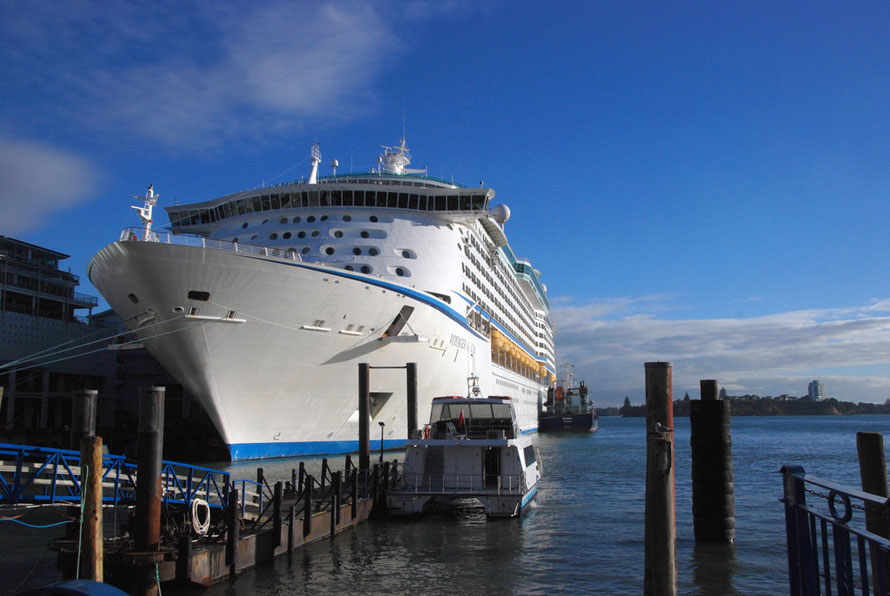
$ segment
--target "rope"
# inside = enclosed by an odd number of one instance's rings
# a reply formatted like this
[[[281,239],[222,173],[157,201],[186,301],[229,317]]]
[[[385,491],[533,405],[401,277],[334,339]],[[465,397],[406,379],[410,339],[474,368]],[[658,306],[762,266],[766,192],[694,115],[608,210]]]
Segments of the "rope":
[[[157,563],[155,564],[156,570],[156,582],[158,590],[158,596],[162,596],[161,586],[159,574],[159,564]]]
[[[80,560],[82,548],[82,533],[83,527],[85,506],[86,502],[85,496],[85,488],[89,475],[89,466],[85,464],[82,464],[83,472],[81,479],[81,494],[80,517],[80,526],[78,542],[78,551],[76,573],[76,579],[79,579],[80,567]]]
[[[61,525],[70,523],[74,523],[74,520],[68,520],[54,523],[46,525],[36,525],[27,523],[14,518],[0,518],[0,522],[5,521],[14,522],[27,527],[38,529],[42,529],[55,527]]]

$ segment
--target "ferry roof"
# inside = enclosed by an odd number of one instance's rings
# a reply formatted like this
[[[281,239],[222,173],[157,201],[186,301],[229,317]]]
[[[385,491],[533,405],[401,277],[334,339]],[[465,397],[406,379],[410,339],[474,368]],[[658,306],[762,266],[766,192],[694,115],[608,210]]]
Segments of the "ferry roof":
[[[450,403],[512,403],[512,398],[508,396],[469,397],[463,396],[439,396],[432,399],[433,403],[441,402]]]

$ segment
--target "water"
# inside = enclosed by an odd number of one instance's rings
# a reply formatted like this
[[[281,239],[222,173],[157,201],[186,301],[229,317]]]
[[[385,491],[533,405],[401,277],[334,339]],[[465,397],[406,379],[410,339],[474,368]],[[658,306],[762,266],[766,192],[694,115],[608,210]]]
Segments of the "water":
[[[352,592],[405,594],[409,593],[480,592],[496,594],[598,593],[633,594],[642,593],[644,551],[645,423],[643,418],[601,418],[599,431],[591,435],[537,435],[544,472],[537,497],[527,515],[515,520],[487,520],[479,507],[415,519],[366,523],[331,540],[325,540],[241,575],[236,581],[209,588],[204,594],[322,594]],[[787,594],[788,588],[780,467],[787,463],[801,464],[809,473],[857,487],[859,483],[855,439],[856,431],[890,432],[890,416],[738,417],[732,420],[736,515],[736,541],[734,545],[695,547],[692,530],[689,419],[676,418],[675,447],[679,593],[686,594]],[[262,463],[269,480],[289,480],[295,459]],[[234,477],[254,478],[256,463],[230,465]],[[320,459],[307,462],[312,474],[320,468]],[[341,470],[342,459],[330,461]]]

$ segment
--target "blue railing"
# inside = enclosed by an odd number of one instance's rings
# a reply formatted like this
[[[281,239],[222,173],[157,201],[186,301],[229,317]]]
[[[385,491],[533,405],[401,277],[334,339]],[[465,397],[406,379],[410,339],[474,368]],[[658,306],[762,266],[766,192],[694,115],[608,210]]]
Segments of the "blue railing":
[[[50,504],[79,501],[81,497],[81,476],[80,451],[53,449],[24,445],[0,444],[0,504],[35,503]],[[169,461],[162,464],[162,502],[187,504],[196,498],[204,499],[213,508],[226,508],[231,481],[229,473],[202,467]],[[137,475],[137,464],[118,455],[103,455],[103,503],[117,505],[134,504]]]
[[[890,541],[865,529],[866,515],[878,517],[886,529],[890,510],[890,499],[873,495],[853,488],[826,481],[807,474],[800,466],[784,466],[782,470],[784,481],[784,497],[790,589],[791,595],[836,594],[841,596],[857,594],[887,594],[890,575]]]

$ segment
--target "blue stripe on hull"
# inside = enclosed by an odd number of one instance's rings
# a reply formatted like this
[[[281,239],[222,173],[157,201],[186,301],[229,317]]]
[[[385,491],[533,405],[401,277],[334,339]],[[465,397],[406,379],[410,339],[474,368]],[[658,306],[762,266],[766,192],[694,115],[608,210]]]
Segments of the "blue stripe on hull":
[[[257,459],[296,457],[302,456],[335,455],[357,453],[359,449],[359,442],[355,441],[283,442],[253,443],[229,444],[228,446],[232,461],[239,461]],[[405,439],[384,440],[384,449],[393,449],[405,447]],[[375,442],[373,438],[370,442],[372,457],[376,446],[378,454],[380,444],[379,440]]]

